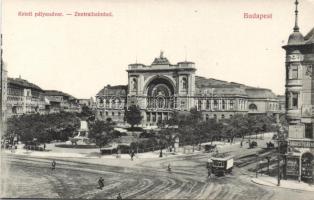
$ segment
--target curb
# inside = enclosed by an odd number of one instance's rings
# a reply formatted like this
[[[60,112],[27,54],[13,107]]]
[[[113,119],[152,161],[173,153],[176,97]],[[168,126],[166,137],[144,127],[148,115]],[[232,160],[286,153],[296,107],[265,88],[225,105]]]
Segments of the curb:
[[[314,187],[313,190],[301,189],[292,188],[281,186],[274,185],[264,184],[260,182],[253,180],[256,178],[252,178],[251,181],[252,182],[259,185],[270,187],[274,188],[289,189],[287,190],[301,191],[314,192]]]

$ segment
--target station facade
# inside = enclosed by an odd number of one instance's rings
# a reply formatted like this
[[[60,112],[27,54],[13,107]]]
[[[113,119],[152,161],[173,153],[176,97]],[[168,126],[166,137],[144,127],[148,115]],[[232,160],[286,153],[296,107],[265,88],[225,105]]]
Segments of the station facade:
[[[171,118],[174,111],[183,112],[187,112],[194,108],[202,112],[203,120],[229,118],[237,114],[279,114],[281,111],[278,97],[269,89],[251,87],[241,84],[197,76],[195,75],[196,69],[194,62],[185,61],[171,64],[161,51],[160,56],[155,58],[151,65],[146,65],[137,63],[129,65],[127,70],[128,78],[128,84],[113,86],[108,85],[101,89],[96,96],[97,112],[97,118],[104,120],[109,118],[119,123],[124,123],[124,115],[125,109],[132,105],[137,105],[141,109],[143,126],[155,126],[158,122],[167,120]]]

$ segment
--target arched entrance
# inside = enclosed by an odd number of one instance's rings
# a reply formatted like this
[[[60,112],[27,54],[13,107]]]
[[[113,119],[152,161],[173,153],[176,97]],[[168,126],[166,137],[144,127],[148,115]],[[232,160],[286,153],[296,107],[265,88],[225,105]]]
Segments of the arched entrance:
[[[157,77],[151,81],[147,86],[147,109],[162,110],[168,109],[172,109],[174,105],[173,106],[174,98],[174,87],[172,83],[167,79],[163,77]]]
[[[312,153],[308,152],[307,152],[303,154],[301,158],[301,178],[306,181],[308,181],[312,180],[313,174],[313,159],[314,157]]]
[[[173,84],[171,80],[170,80],[166,77],[161,76],[157,76],[148,83],[146,87],[146,93],[147,97],[146,102],[146,116],[147,116],[146,120],[147,124],[155,124],[162,121],[167,120],[168,120],[172,111],[172,110],[175,106],[175,99],[174,95],[175,93],[175,89]]]

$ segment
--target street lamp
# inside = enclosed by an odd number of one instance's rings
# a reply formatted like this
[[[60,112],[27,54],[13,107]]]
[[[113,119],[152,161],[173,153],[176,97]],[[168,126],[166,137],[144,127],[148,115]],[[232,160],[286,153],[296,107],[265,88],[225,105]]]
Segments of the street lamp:
[[[258,178],[258,153],[256,153],[256,178]]]
[[[279,131],[278,138],[278,157],[277,155],[278,163],[278,168],[277,172],[278,180],[277,186],[280,186],[281,174],[280,166],[280,162],[281,156],[280,158],[281,152],[281,147],[282,135],[284,132],[284,130],[282,126],[281,125],[279,129],[278,133]]]
[[[270,161],[271,157],[270,156],[266,156],[268,166],[267,164],[267,171],[268,175],[270,175],[270,171],[269,167],[270,165]]]

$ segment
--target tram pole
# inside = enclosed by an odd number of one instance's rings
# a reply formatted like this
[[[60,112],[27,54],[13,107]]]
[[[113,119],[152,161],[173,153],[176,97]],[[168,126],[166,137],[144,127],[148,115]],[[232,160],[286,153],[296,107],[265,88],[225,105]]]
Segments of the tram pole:
[[[278,166],[277,175],[278,181],[277,186],[280,186],[281,173],[280,166],[280,155],[281,151],[279,150],[281,149],[280,146],[281,148],[280,140],[278,140],[278,157],[277,155],[278,162]]]
[[[258,178],[258,153],[256,153],[256,178]]]

